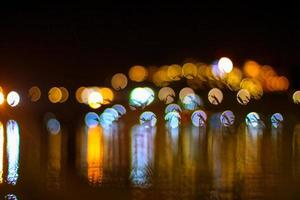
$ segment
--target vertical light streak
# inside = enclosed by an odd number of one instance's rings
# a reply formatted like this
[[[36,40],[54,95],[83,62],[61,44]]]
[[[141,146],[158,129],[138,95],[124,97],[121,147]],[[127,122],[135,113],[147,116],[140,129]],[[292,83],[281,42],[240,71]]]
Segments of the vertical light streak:
[[[0,184],[3,183],[3,153],[4,137],[4,130],[2,122],[0,122]]]
[[[9,120],[7,123],[6,127],[7,129],[7,147],[8,167],[8,171],[7,180],[8,184],[15,185],[16,185],[18,179],[19,173],[18,175],[19,161],[19,150],[20,140],[19,127],[17,122],[13,120]]]

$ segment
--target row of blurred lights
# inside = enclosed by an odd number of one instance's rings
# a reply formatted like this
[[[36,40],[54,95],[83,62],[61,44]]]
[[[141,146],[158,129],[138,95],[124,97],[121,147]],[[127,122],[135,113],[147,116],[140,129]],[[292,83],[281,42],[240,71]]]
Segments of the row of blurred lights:
[[[180,90],[179,95],[179,100],[188,107],[191,106],[190,111],[198,107],[193,107],[192,103],[202,105],[202,99],[193,91],[206,86],[213,87],[208,94],[208,99],[210,103],[217,105],[221,103],[223,98],[222,88],[226,86],[233,91],[237,91],[237,100],[240,104],[244,105],[248,104],[251,98],[256,99],[260,99],[264,91],[268,92],[275,91],[286,91],[289,86],[289,82],[287,78],[283,76],[278,76],[273,68],[265,65],[263,67],[254,61],[247,61],[243,67],[243,71],[233,65],[232,61],[229,58],[223,57],[209,65],[201,63],[186,63],[181,66],[177,64],[159,67],[161,68],[151,67],[147,68],[139,65],[134,66],[129,69],[128,77],[131,81],[138,82],[142,82],[146,80],[151,81],[157,86],[162,87],[158,93],[158,98],[167,104],[171,103],[175,100],[176,92],[169,86],[172,82],[181,80],[184,77],[187,81],[188,86]],[[81,87],[76,90],[76,98],[78,102],[88,105],[93,109],[97,109],[104,105],[112,103],[115,95],[113,89],[117,91],[126,88],[128,83],[128,79],[126,75],[122,73],[117,73],[112,76],[111,83],[112,89],[108,87]],[[129,104],[132,109],[143,108],[151,103],[155,98],[154,91],[148,87],[137,87],[132,90],[129,99]],[[64,87],[52,87],[48,92],[48,98],[51,103],[63,103],[67,101],[69,97],[69,91]],[[6,99],[1,88],[0,93],[0,105],[6,100],[9,105],[16,106],[20,101],[20,97],[18,93],[14,91],[8,93]],[[34,86],[29,89],[28,94],[29,98],[34,102],[38,101],[41,97],[41,91],[39,87]],[[296,91],[293,95],[293,100],[296,104],[300,103],[300,91]]]

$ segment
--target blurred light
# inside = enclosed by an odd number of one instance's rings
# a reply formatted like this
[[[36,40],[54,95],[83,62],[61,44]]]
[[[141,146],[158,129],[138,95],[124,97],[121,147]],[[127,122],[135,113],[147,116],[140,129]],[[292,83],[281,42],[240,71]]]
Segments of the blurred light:
[[[281,126],[284,119],[283,118],[282,114],[278,113],[276,113],[272,115],[271,118],[271,123],[274,128],[277,128]]]
[[[48,95],[49,101],[53,103],[57,103],[61,100],[62,96],[62,92],[61,92],[60,88],[56,87],[53,87],[49,90]]]
[[[232,111],[228,110],[227,110],[223,112],[220,117],[220,121],[223,126],[228,127],[234,124],[235,118],[235,117]]]
[[[28,95],[30,99],[32,102],[36,102],[40,99],[41,95],[41,90],[38,88],[40,87],[34,86],[30,88],[28,92]]]
[[[0,184],[3,183],[3,171],[4,153],[3,149],[4,151],[4,128],[2,122],[0,122]]]
[[[240,89],[242,90],[239,90],[236,97],[237,97],[237,100],[239,104],[243,105],[247,105],[249,102],[251,98],[251,96],[249,92],[245,89]]]
[[[129,71],[129,76],[130,80],[137,82],[141,82],[145,80],[147,78],[148,74],[147,70],[146,68],[142,66],[137,65],[132,67],[131,67]]]
[[[103,99],[102,95],[98,92],[97,91],[93,91],[89,94],[88,99],[88,104],[92,109],[96,109],[100,108],[102,103],[103,103]]]
[[[222,71],[226,73],[230,73],[231,72],[233,68],[233,64],[231,60],[230,59],[226,57],[221,57],[223,58],[219,59],[218,63],[218,67],[220,71]]]
[[[100,119],[100,123],[103,128],[109,128],[113,123],[116,119],[114,115],[108,112],[103,112],[100,116],[99,121]]]
[[[76,91],[75,96],[76,96],[76,100],[80,103],[84,103],[83,98],[82,100],[82,95],[83,91],[87,88],[83,87],[79,87]]]
[[[5,195],[5,200],[18,200],[17,196],[13,194],[9,194]]]
[[[126,114],[126,109],[123,105],[119,104],[115,104],[115,105],[111,107],[113,108],[118,112],[119,116],[122,116]]]
[[[130,95],[130,105],[133,107],[139,107],[143,108],[148,105],[151,104],[154,99],[154,93],[152,89],[148,88],[136,87],[138,88],[133,89]]]
[[[183,103],[183,107],[187,110],[194,110],[198,108],[203,104],[202,101],[202,99],[196,94],[189,94],[185,96],[182,102]]]
[[[257,62],[253,61],[247,61],[244,65],[243,70],[246,76],[254,78],[259,76],[261,69],[261,67]]]
[[[158,94],[158,98],[162,101],[166,103],[164,104],[169,104],[173,102],[175,97],[175,92],[172,88],[168,87],[164,87],[160,89]]]
[[[214,61],[216,62],[213,62],[210,69],[211,71],[212,77],[209,78],[220,80],[218,79],[223,79],[226,75],[225,71],[221,70],[220,69],[218,65],[218,62]]]
[[[170,79],[174,81],[177,81],[181,79],[182,73],[182,69],[180,65],[174,64],[172,65],[171,65],[168,67],[167,74]]]
[[[207,120],[207,116],[205,112],[201,110],[196,110],[196,112],[195,110],[191,116],[191,119],[194,126],[198,127],[202,127],[205,126],[206,120]]]
[[[149,111],[147,111],[143,112],[140,116],[140,124],[146,127],[154,127],[156,124],[157,120],[156,116],[153,112]]]
[[[61,127],[60,123],[57,119],[53,118],[52,118],[48,120],[47,123],[47,129],[49,133],[55,135],[59,133],[61,129]]]
[[[192,79],[197,76],[198,69],[197,68],[195,64],[191,63],[185,63],[182,68],[182,72],[184,77],[188,79]]]
[[[193,89],[188,87],[184,87],[186,88],[182,88],[179,93],[179,98],[182,102],[183,100],[186,95],[193,94],[195,93]]]
[[[300,90],[296,91],[295,91],[293,95],[293,100],[295,104],[300,104]]]
[[[2,105],[4,103],[5,99],[4,95],[2,91],[0,91],[0,105]]]
[[[210,90],[208,94],[208,99],[210,103],[214,105],[218,105],[222,102],[223,98],[223,94],[221,90],[217,88],[214,88]]]
[[[172,112],[168,112],[165,116],[165,120],[166,120],[169,127],[173,128],[177,128],[179,126],[181,117],[179,113],[175,111],[170,111]]]
[[[7,103],[12,107],[14,107],[18,105],[20,101],[20,97],[18,93],[14,91],[12,91],[8,93],[7,98]]]
[[[91,128],[99,125],[99,118],[98,114],[97,114],[94,112],[88,112],[85,116],[85,123],[87,127]]]
[[[7,183],[12,185],[16,185],[19,175],[18,171],[19,169],[19,152],[20,138],[19,127],[17,122],[13,120],[9,120],[6,125],[7,131],[6,129],[7,135],[7,150],[8,162],[8,166]]]
[[[233,68],[233,70],[228,74],[227,74],[226,78],[226,82],[229,89],[232,90],[236,91],[237,90],[240,88],[240,83],[242,79],[242,72],[237,68]]]
[[[100,88],[99,91],[102,97],[103,97],[103,101],[102,104],[106,105],[112,103],[114,98],[114,94],[112,90],[110,88],[104,87],[102,88]]]
[[[254,128],[258,127],[260,123],[260,116],[255,112],[249,112],[251,113],[247,114],[246,119],[246,121],[245,119],[247,125]]]
[[[116,74],[112,77],[111,82],[112,87],[116,90],[120,90],[125,88],[127,86],[128,82],[126,75],[125,75],[122,73],[118,73]]]
[[[261,84],[258,80],[250,78],[246,78],[242,80],[240,85],[241,89],[246,89],[251,95],[254,99],[260,99],[263,95],[263,89]]]
[[[169,113],[170,112],[177,111],[175,112],[181,113],[182,111],[182,110],[179,105],[175,104],[169,104],[165,109],[165,114]]]
[[[120,117],[117,111],[118,110],[116,110],[113,108],[107,108],[103,111],[106,113],[107,113],[111,114],[114,118],[114,120],[116,120]]]
[[[63,103],[67,101],[69,97],[69,93],[67,89],[65,87],[61,87],[58,89],[60,89],[62,96],[59,102],[59,103]]]

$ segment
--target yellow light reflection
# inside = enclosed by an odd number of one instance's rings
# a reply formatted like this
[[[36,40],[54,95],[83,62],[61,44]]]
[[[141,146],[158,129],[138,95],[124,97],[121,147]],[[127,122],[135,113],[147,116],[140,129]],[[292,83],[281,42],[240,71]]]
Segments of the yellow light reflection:
[[[148,72],[146,68],[142,66],[138,65],[131,67],[129,71],[129,76],[130,80],[137,82],[141,82],[145,80],[147,78],[148,74]]]
[[[120,90],[125,88],[127,85],[128,81],[126,75],[125,75],[122,73],[118,73],[116,74],[112,77],[111,82],[112,87],[116,90]]]
[[[61,92],[60,88],[56,87],[53,87],[49,90],[48,95],[49,101],[53,103],[57,103],[61,100],[62,96],[62,92]]]
[[[79,87],[76,91],[75,95],[76,99],[79,103],[84,103],[83,99],[82,98],[82,92],[87,88],[83,87]]]
[[[87,150],[87,175],[88,179],[91,184],[98,184],[102,182],[103,178],[103,145],[104,147],[103,140],[103,130],[101,127],[97,126],[96,127],[92,127],[88,129]]]
[[[100,87],[99,91],[103,98],[103,100],[102,104],[104,104],[104,105],[112,103],[113,99],[114,99],[114,95],[113,91],[109,88],[105,87],[101,88]]]
[[[59,88],[60,90],[62,95],[60,100],[59,103],[63,103],[67,101],[69,97],[69,92],[68,91],[65,87],[61,87]]]
[[[39,100],[41,96],[41,90],[38,88],[40,87],[34,86],[30,88],[28,92],[28,97],[32,100],[30,101],[35,102]]]
[[[0,184],[3,183],[3,159],[4,151],[3,153],[4,141],[4,130],[2,122],[0,122]]]

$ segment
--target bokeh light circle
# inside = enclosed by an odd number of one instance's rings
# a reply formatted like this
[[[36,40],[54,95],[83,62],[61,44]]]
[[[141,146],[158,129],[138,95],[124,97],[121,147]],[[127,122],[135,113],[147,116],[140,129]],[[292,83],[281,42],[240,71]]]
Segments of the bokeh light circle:
[[[20,97],[18,93],[14,91],[12,91],[8,93],[7,98],[7,103],[12,107],[14,107],[18,105],[20,101]]]

